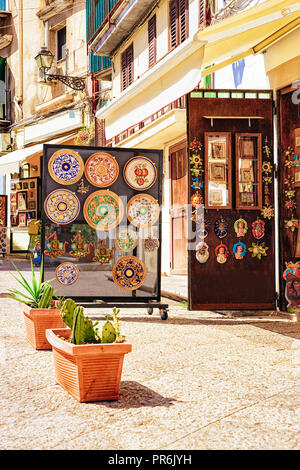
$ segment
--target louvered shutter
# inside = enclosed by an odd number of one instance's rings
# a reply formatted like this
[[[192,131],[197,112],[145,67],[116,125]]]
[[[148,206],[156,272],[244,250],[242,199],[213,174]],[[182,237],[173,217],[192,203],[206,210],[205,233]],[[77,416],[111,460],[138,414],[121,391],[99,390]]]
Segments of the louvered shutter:
[[[127,50],[127,62],[128,78],[128,82],[127,86],[129,86],[133,81],[133,44],[131,44]]]
[[[132,44],[122,53],[121,58],[121,91],[122,91],[130,85],[133,81],[133,44]]]
[[[148,37],[149,57],[149,67],[150,67],[155,64],[156,60],[156,15],[154,15],[150,20],[148,23]]]
[[[170,47],[171,49],[177,46],[178,44],[178,4],[176,0],[172,0],[174,1],[171,1],[169,6],[170,24]]]
[[[206,17],[206,6],[207,0],[199,0],[199,28],[203,28],[206,27],[207,18]]]
[[[127,80],[126,77],[127,73],[127,68],[126,63],[127,65],[126,54],[126,50],[121,56],[121,91],[123,91],[126,87]]]
[[[179,43],[182,43],[188,36],[188,0],[178,0],[179,6]]]

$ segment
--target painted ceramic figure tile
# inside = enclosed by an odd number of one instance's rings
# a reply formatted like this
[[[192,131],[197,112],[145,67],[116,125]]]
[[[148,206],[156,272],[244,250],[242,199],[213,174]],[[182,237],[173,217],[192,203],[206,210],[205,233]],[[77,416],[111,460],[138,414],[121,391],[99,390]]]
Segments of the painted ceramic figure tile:
[[[117,180],[119,173],[119,166],[116,160],[112,155],[103,152],[99,152],[90,156],[87,160],[85,164],[85,175],[88,181],[93,185],[102,188],[107,187],[111,185]]]
[[[244,257],[247,251],[246,245],[245,244],[241,242],[237,242],[233,247],[233,252],[237,260],[242,260]]]
[[[153,186],[157,178],[157,169],[155,163],[148,158],[144,156],[138,156],[132,158],[128,160],[124,167],[123,174],[124,179],[127,184],[132,188],[138,190],[146,190]]]
[[[247,223],[244,219],[240,218],[241,219],[236,220],[234,224],[234,228],[237,237],[244,237],[247,232],[248,228],[248,224]]]
[[[219,244],[215,249],[215,253],[217,260],[218,263],[222,264],[226,262],[229,254],[229,251],[226,245],[224,244]]]
[[[48,165],[48,169],[49,173],[54,181],[60,184],[66,185],[70,185],[77,182],[82,176],[84,170],[84,166],[83,161],[81,157],[78,153],[73,150],[67,149],[63,149],[57,151],[50,157]]]
[[[217,219],[214,225],[214,230],[216,235],[220,238],[224,238],[227,234],[228,223],[225,220],[222,216],[218,219]]]
[[[198,262],[202,264],[206,263],[209,257],[209,248],[206,242],[200,241],[196,246],[196,258]]]
[[[291,313],[300,313],[300,263],[299,261],[295,263],[292,262],[286,263],[286,268],[283,274],[283,277],[286,282],[285,293],[285,297],[287,301],[287,311]]]
[[[262,219],[258,219],[253,222],[252,223],[252,233],[253,237],[257,239],[261,239],[264,235],[265,231],[265,223]]]
[[[135,290],[139,288],[144,282],[146,275],[146,267],[144,263],[138,258],[134,256],[126,256],[121,258],[117,261],[113,267],[112,273],[113,279],[116,285],[121,288],[127,290]]]

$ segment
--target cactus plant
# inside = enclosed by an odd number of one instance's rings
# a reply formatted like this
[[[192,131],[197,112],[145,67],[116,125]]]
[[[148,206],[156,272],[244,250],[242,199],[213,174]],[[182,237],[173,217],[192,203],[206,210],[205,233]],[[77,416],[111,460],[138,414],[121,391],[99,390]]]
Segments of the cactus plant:
[[[61,317],[64,323],[72,329],[72,333],[70,341],[74,344],[82,344],[90,342],[97,342],[97,327],[98,322],[94,322],[84,315],[84,308],[80,306],[77,306],[75,302],[71,299],[66,299],[63,304],[61,311]]]
[[[113,343],[117,337],[115,328],[113,324],[109,321],[109,317],[107,315],[106,318],[106,322],[103,327],[102,329],[101,338],[101,343]]]
[[[72,332],[70,340],[73,344],[81,344],[97,342],[105,343],[124,342],[126,338],[120,334],[119,322],[117,316],[121,310],[113,308],[113,323],[110,321],[108,316],[106,316],[106,321],[100,333],[97,327],[98,322],[94,322],[88,317],[84,315],[84,310],[82,306],[77,306],[75,302],[71,299],[66,299],[63,304],[61,310],[61,317],[65,324],[71,328]]]
[[[44,286],[43,292],[38,304],[38,307],[41,308],[46,308],[46,309],[50,307],[54,292],[54,288],[48,283],[47,282]]]

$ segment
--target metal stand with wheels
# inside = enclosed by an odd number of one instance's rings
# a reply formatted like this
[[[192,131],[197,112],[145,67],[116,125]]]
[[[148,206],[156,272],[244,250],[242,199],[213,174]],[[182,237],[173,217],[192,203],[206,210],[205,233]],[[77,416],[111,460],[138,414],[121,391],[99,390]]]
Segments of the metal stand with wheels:
[[[81,303],[82,306],[86,308],[111,308],[111,309],[115,306],[118,308],[146,308],[149,315],[152,315],[155,308],[159,309],[159,313],[162,320],[168,320],[169,305],[164,303],[156,302],[132,303],[128,303],[124,302],[120,303],[105,302],[100,300],[99,301],[95,301],[90,303]]]

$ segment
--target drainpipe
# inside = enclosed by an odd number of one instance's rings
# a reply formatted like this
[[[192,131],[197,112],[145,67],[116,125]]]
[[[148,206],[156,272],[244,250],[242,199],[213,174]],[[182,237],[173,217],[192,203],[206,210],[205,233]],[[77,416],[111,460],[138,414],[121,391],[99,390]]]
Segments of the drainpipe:
[[[23,0],[19,0],[19,13],[18,11],[19,16],[18,29],[19,43],[18,48],[19,46],[19,92],[18,101],[21,105],[22,107],[23,101],[24,86],[23,83]],[[23,110],[21,107],[21,119],[23,119]]]

